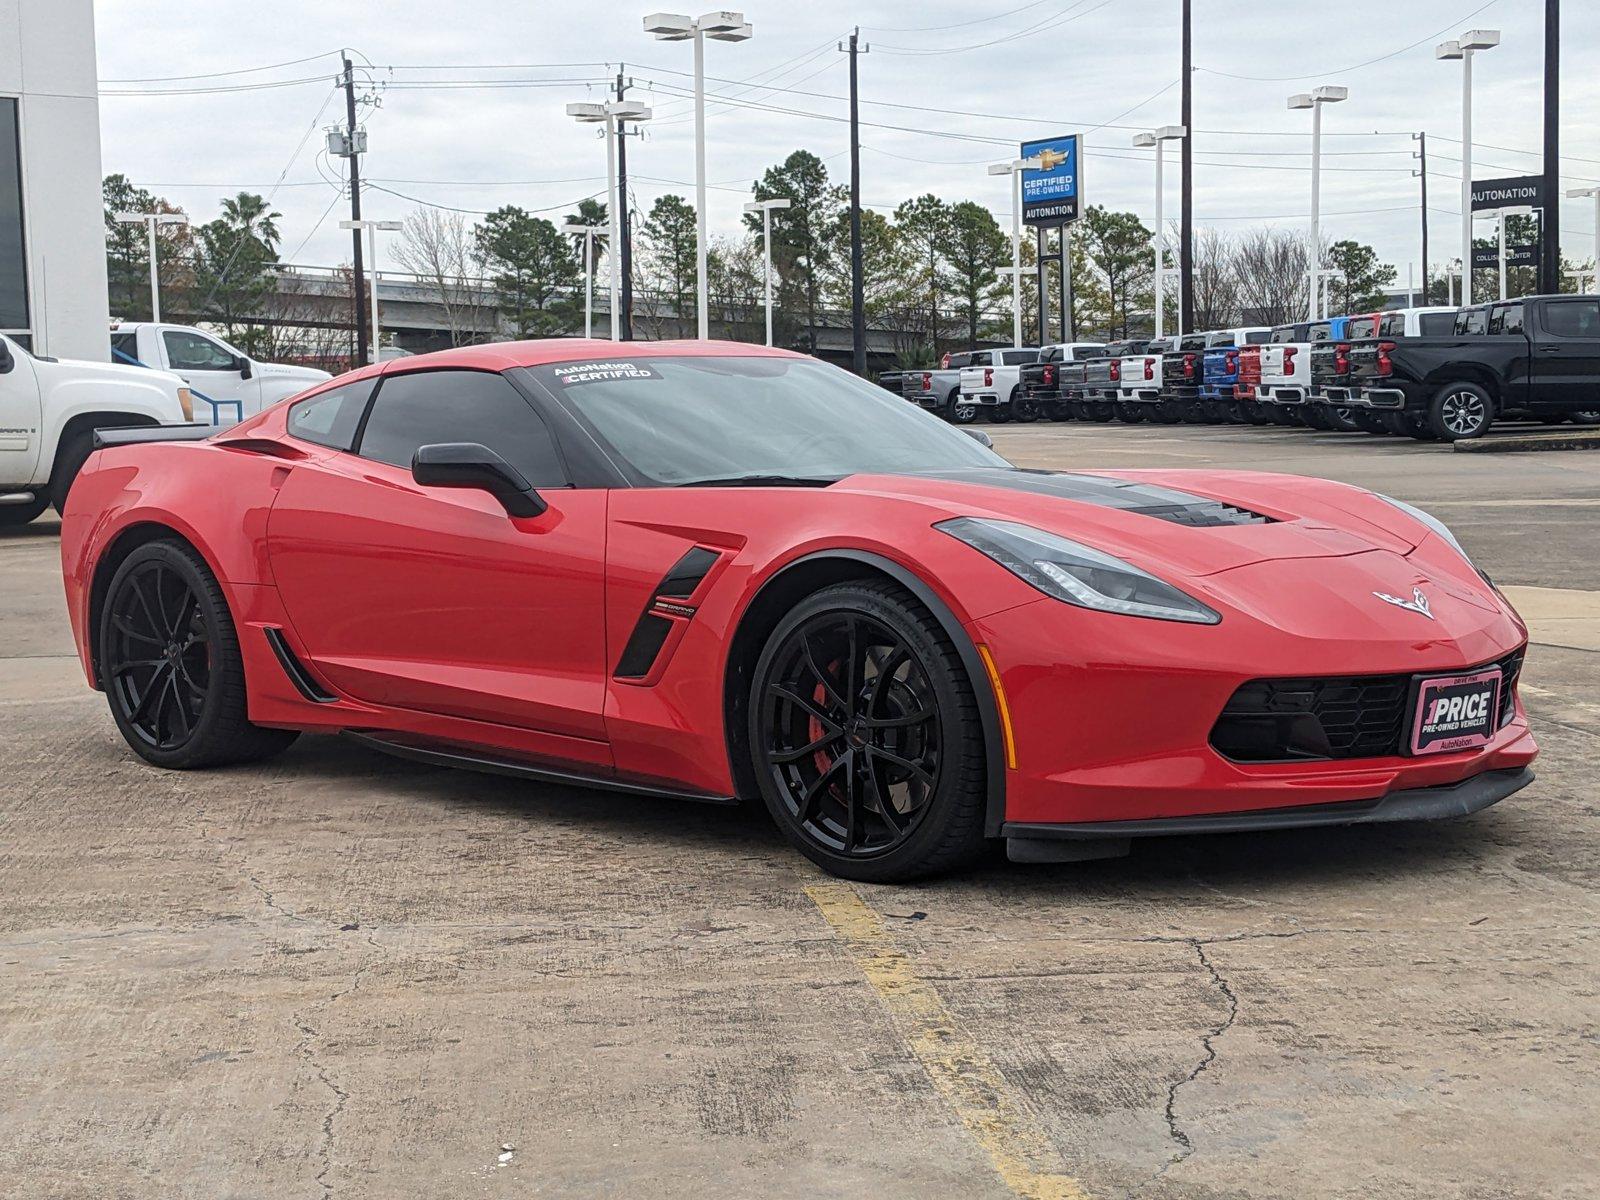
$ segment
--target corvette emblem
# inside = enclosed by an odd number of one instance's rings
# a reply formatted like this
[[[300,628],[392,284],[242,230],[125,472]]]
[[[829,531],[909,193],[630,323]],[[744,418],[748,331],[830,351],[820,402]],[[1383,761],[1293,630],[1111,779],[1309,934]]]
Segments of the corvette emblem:
[[[1373,593],[1378,599],[1406,610],[1415,612],[1431,620],[1433,619],[1429,602],[1426,596],[1420,587],[1414,587],[1413,596],[1410,600],[1379,591]]]

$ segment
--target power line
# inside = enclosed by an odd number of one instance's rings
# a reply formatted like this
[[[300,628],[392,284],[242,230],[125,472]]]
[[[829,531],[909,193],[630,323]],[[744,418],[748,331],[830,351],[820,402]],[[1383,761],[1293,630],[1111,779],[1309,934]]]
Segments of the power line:
[[[1032,25],[992,40],[953,47],[935,48],[901,47],[879,45],[874,47],[888,54],[919,56],[934,56],[961,53],[998,46],[1028,37],[1047,29],[1053,29],[1100,10],[1114,1],[1102,0],[1089,8],[1074,12],[1068,12],[1089,0],[1072,0],[1062,10]]]
[[[104,79],[97,81],[101,84],[119,84],[190,81],[200,79],[220,78],[255,73],[308,63],[326,57],[339,55],[342,50],[330,50],[312,56],[266,65],[190,75],[181,75],[156,77]]]

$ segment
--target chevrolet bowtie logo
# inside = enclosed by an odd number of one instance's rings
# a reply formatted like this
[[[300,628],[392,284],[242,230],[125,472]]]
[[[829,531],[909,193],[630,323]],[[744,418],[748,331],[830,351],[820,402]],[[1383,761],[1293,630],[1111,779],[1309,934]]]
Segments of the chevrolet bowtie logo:
[[[1415,612],[1431,620],[1433,619],[1428,599],[1420,587],[1413,587],[1413,597],[1409,600],[1376,590],[1373,595],[1385,602],[1410,611]]]

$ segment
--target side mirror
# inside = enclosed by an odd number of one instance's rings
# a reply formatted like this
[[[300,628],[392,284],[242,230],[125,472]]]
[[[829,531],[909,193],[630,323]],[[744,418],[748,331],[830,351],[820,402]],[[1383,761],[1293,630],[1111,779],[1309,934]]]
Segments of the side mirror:
[[[250,360],[243,356],[238,356],[235,361],[235,367],[239,372],[242,379],[250,379],[253,374],[252,365]]]
[[[514,517],[533,517],[542,514],[549,507],[523,475],[490,448],[476,443],[442,443],[420,446],[414,454],[411,469],[414,480],[422,486],[468,488],[486,491],[498,499],[507,513]]]
[[[969,428],[965,428],[961,431],[987,448],[992,448],[994,443],[992,437],[985,431],[981,429]]]
[[[4,338],[0,338],[0,374],[8,373],[13,369],[15,362],[9,343]]]

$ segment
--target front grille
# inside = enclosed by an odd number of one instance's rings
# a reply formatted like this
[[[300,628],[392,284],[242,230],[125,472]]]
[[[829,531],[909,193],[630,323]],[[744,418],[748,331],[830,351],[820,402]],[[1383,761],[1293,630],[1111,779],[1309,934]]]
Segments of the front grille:
[[[1413,674],[1377,676],[1255,680],[1242,685],[1230,699],[1212,730],[1210,741],[1214,749],[1231,760],[1241,762],[1275,762],[1305,760],[1337,760],[1392,756],[1404,753],[1406,720],[1415,678]],[[1520,649],[1488,666],[1498,665],[1503,673],[1496,727],[1503,727],[1513,718],[1515,689],[1525,653]],[[1463,667],[1463,674],[1478,668]]]

